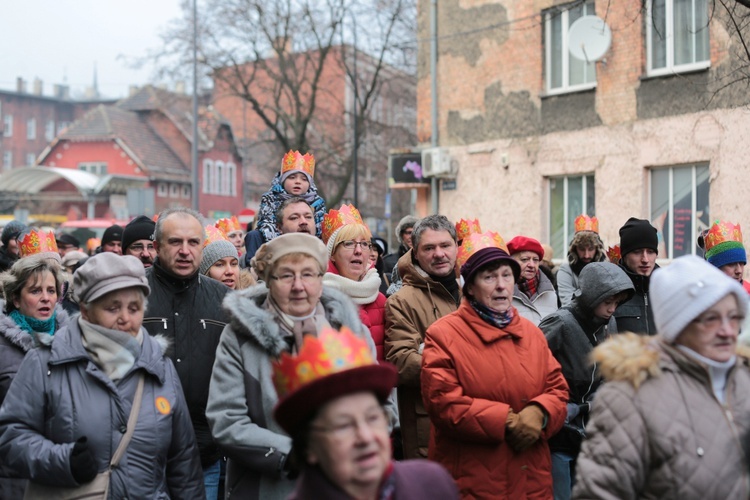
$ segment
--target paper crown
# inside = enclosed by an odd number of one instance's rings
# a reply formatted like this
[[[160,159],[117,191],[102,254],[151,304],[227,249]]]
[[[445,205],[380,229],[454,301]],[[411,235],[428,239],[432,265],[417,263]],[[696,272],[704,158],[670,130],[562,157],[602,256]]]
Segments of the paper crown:
[[[575,233],[582,231],[592,231],[598,233],[599,229],[599,225],[597,217],[590,217],[586,215],[582,214],[577,217],[574,222]]]
[[[312,178],[314,176],[315,164],[314,155],[308,152],[304,156],[298,151],[290,151],[282,158],[281,173],[282,175],[290,171],[301,171],[307,174]]]
[[[619,245],[615,245],[607,249],[607,256],[610,263],[616,264],[620,261],[621,257],[621,251]]]
[[[736,225],[727,221],[715,221],[707,233],[704,238],[706,253],[716,246],[723,243],[730,243],[742,245],[743,239],[740,224]]]
[[[365,225],[359,211],[353,205],[342,205],[339,210],[332,209],[324,216],[322,224],[322,241],[327,244],[332,235],[339,229],[345,225],[354,224],[358,224]]]
[[[26,257],[41,253],[51,253],[58,254],[58,247],[53,232],[45,233],[35,229],[33,229],[24,235],[22,240],[18,240],[19,251],[20,257]]]
[[[463,239],[463,241],[457,252],[456,267],[459,271],[472,255],[481,250],[487,248],[498,248],[508,253],[508,248],[502,237],[498,233],[489,231],[484,233],[474,233]]]
[[[216,227],[214,226],[208,225],[205,227],[206,237],[203,244],[204,248],[210,244],[219,241],[229,241],[225,233]]]
[[[224,218],[220,219],[215,223],[215,227],[222,231],[224,234],[229,235],[230,233],[243,230],[241,225],[236,216],[232,216],[231,218]]]
[[[87,239],[86,247],[89,252],[93,252],[94,251],[100,246],[101,246],[101,240],[98,238],[92,238],[94,237]]]
[[[347,370],[376,364],[369,347],[365,341],[357,337],[347,328],[343,327],[340,333],[332,328],[324,328],[318,336],[306,335],[298,355],[293,357],[286,353],[282,353],[278,361],[273,362],[273,381],[280,400],[304,386],[327,376]]]
[[[455,224],[457,239],[457,241],[461,241],[470,235],[476,233],[482,233],[481,228],[478,219],[471,220],[461,219]]]

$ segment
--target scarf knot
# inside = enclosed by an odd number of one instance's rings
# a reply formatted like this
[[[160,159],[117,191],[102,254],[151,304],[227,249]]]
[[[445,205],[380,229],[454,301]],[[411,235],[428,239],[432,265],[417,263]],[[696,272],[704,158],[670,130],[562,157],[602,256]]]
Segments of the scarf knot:
[[[524,293],[529,299],[533,299],[537,293],[540,279],[540,271],[537,271],[536,275],[530,279],[525,279],[519,280],[518,286],[520,291]]]
[[[474,310],[479,316],[482,319],[487,323],[500,329],[506,328],[514,318],[514,313],[513,315],[514,308],[510,307],[503,313],[491,309],[473,299],[469,299],[469,303]]]
[[[19,310],[15,309],[9,313],[9,317],[24,331],[30,334],[34,342],[34,346],[37,347],[40,345],[49,345],[56,330],[56,312],[54,309],[51,317],[45,321],[21,314]]]

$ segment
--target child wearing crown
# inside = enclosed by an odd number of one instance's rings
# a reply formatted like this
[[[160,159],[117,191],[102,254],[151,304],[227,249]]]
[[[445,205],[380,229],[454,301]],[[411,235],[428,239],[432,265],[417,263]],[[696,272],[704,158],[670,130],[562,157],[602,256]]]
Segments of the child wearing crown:
[[[316,228],[316,236],[321,238],[321,226],[323,218],[327,211],[325,201],[318,194],[314,179],[315,160],[311,152],[303,155],[298,151],[289,151],[283,158],[280,172],[273,178],[270,190],[262,195],[257,228],[261,233],[265,243],[280,235],[276,222],[276,212],[283,201],[294,196],[300,197],[309,203],[314,212]]]

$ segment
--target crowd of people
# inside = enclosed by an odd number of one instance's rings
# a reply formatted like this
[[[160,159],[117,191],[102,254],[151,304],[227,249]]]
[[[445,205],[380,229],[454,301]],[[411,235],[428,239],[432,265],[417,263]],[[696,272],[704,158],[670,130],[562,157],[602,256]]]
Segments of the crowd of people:
[[[73,236],[48,233],[15,221],[4,226],[0,240],[0,498],[127,498],[390,499],[749,498],[750,482],[747,453],[750,448],[750,359],[737,342],[747,311],[749,285],[743,280],[746,254],[739,225],[719,220],[697,238],[704,257],[683,256],[658,267],[659,233],[648,221],[630,217],[619,230],[619,243],[605,250],[596,218],[579,215],[564,263],[556,270],[543,243],[527,234],[508,239],[482,228],[478,220],[406,216],[395,227],[399,246],[391,254],[351,204],[328,210],[314,185],[314,156],[289,151],[262,202],[256,226],[245,232],[234,216],[211,223],[190,208],[172,208],[108,228],[89,256]]]

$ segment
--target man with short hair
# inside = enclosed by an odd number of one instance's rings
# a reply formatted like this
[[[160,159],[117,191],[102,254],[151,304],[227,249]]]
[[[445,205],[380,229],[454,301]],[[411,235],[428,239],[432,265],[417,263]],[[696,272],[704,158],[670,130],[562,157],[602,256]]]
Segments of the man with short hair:
[[[2,248],[0,248],[0,272],[8,270],[20,258],[18,243],[18,236],[26,229],[26,225],[16,220],[13,220],[4,226],[0,238],[0,242],[2,242]]]
[[[276,225],[280,234],[285,234],[298,232],[310,234],[315,236],[316,228],[313,209],[305,199],[297,196],[293,196],[283,201],[275,213]],[[252,259],[260,246],[265,242],[260,231],[256,229],[247,233],[245,239],[245,243],[246,253],[244,258],[248,268]]]
[[[656,330],[652,310],[648,297],[650,277],[657,266],[656,261],[658,254],[658,240],[657,229],[651,225],[649,221],[632,217],[619,229],[621,258],[619,264],[631,280],[635,289],[635,293],[632,298],[618,307],[614,314],[619,332],[631,332],[647,335],[656,335]]]
[[[228,287],[199,273],[205,237],[203,218],[198,212],[185,208],[172,208],[161,213],[155,227],[155,238],[153,242],[157,255],[154,265],[146,273],[151,292],[143,324],[150,334],[166,336],[171,342],[172,346],[167,353],[177,369],[190,413],[201,458],[208,499],[216,500],[218,492],[221,453],[212,438],[205,413],[210,380],[217,346],[226,321],[226,316],[221,306]]]
[[[430,423],[422,401],[420,378],[425,332],[430,325],[440,318],[455,311],[458,307],[461,295],[455,272],[457,249],[455,226],[443,215],[430,215],[419,221],[414,227],[412,236],[413,246],[398,260],[398,270],[403,279],[403,287],[387,300],[385,312],[385,358],[396,366],[399,372],[398,392],[399,414],[403,444],[404,458],[427,457]]]
[[[79,240],[73,236],[69,234],[63,234],[56,238],[56,242],[58,247],[58,251],[61,258],[65,256],[68,252],[75,251],[81,251],[80,244]]]
[[[121,246],[123,255],[131,255],[138,258],[146,269],[150,268],[153,264],[156,257],[156,251],[154,245],[155,222],[148,217],[141,215],[130,221],[123,230],[122,235],[122,242]]]
[[[109,227],[104,231],[101,242],[101,252],[109,252],[122,255],[122,242],[123,228],[116,224]]]

